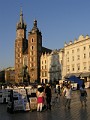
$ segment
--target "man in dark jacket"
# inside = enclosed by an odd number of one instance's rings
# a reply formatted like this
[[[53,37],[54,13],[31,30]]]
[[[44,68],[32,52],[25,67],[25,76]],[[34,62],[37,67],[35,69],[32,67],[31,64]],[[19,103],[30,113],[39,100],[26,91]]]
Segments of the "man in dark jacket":
[[[51,93],[51,89],[49,83],[46,87],[45,91],[46,95],[46,97],[47,109],[51,110],[51,95],[52,97]]]

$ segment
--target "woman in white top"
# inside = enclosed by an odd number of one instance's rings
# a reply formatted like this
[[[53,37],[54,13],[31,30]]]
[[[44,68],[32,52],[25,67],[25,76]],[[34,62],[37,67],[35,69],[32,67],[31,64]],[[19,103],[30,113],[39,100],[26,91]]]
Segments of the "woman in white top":
[[[70,109],[71,100],[71,96],[72,90],[71,89],[71,85],[67,85],[64,89],[63,92],[64,97],[65,95],[65,107],[69,107],[67,108]]]

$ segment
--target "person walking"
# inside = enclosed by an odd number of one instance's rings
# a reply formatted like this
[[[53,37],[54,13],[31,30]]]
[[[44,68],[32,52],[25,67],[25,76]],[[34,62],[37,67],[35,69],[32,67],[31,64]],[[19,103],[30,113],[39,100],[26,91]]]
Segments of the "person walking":
[[[65,103],[65,108],[66,106],[69,110],[70,109],[71,99],[72,90],[71,89],[71,85],[69,84],[67,84],[63,91],[63,95],[65,98],[64,97],[65,101],[64,105]]]
[[[46,87],[45,91],[46,97],[46,103],[47,109],[51,110],[51,97],[52,97],[50,85],[48,84]]]
[[[87,94],[84,83],[80,89],[80,96],[81,106],[83,107],[84,104],[86,108],[87,105],[86,103],[87,101],[87,100],[86,96],[87,98]]]

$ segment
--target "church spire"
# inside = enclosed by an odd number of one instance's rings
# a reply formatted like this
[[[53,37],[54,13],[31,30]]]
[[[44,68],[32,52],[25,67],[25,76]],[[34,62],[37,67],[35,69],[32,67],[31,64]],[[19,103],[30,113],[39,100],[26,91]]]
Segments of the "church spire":
[[[26,25],[23,19],[23,14],[22,9],[21,7],[20,14],[20,19],[18,23],[17,24],[17,29],[25,29],[26,31]]]
[[[23,24],[23,14],[22,9],[21,7],[20,16],[20,22],[22,26]]]

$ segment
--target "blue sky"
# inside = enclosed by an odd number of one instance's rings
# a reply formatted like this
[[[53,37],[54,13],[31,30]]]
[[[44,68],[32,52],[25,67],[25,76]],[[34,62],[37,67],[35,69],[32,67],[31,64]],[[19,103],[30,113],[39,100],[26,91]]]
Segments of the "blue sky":
[[[20,8],[22,7],[24,18],[25,21],[27,25],[27,33],[28,35],[28,31],[32,29],[34,19],[37,19],[38,23],[38,28],[41,30],[43,39],[43,46],[49,48],[54,49],[58,49],[63,48],[65,42],[74,41],[75,37],[77,40],[79,36],[82,35],[86,36],[88,34],[90,37],[90,0],[45,0],[0,0],[0,69],[12,66],[13,68],[14,64],[14,47],[16,35],[16,24],[19,20],[20,12]]]

